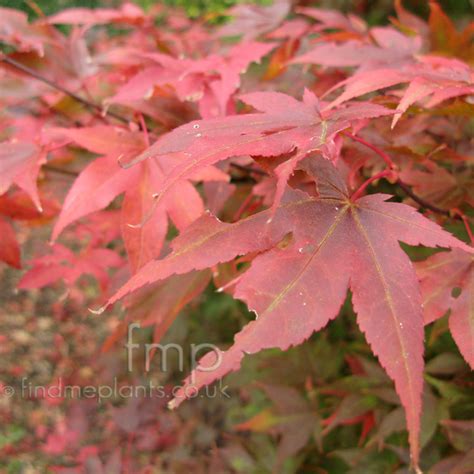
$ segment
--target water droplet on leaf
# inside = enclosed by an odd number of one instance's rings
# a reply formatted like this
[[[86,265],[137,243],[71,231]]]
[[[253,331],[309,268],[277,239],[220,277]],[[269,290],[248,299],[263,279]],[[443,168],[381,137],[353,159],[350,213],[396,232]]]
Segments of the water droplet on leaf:
[[[313,253],[316,249],[317,248],[315,245],[311,244],[308,244],[298,249],[299,253],[305,254],[309,253]]]

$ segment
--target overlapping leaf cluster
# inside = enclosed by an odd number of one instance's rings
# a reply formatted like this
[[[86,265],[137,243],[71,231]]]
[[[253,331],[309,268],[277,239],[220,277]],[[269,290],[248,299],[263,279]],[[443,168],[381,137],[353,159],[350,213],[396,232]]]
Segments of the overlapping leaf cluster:
[[[301,343],[335,317],[350,290],[358,325],[394,385],[405,411],[413,465],[418,467],[420,424],[422,410],[424,326],[450,311],[450,330],[465,360],[474,368],[473,246],[443,230],[443,223],[463,221],[468,231],[473,202],[472,128],[474,87],[473,24],[459,32],[434,2],[427,22],[409,13],[398,0],[392,26],[370,27],[359,17],[316,8],[293,8],[289,1],[277,0],[269,7],[235,7],[231,23],[217,29],[157,6],[146,13],[131,3],[114,10],[68,10],[29,24],[24,13],[0,9],[0,39],[7,45],[0,57],[1,142],[0,147],[0,258],[9,265],[20,267],[20,250],[13,230],[24,220],[34,226],[53,221],[52,250],[34,258],[19,287],[36,289],[62,279],[71,286],[87,273],[99,280],[107,306],[126,297],[127,316],[108,343],[118,338],[129,321],[139,319],[155,327],[156,339],[162,336],[182,307],[204,290],[212,278],[218,288],[245,302],[256,317],[236,335],[234,345],[218,354],[209,353],[184,383],[171,405],[179,405],[191,388],[198,389],[239,368],[244,355],[273,347],[284,349]],[[399,243],[446,249],[414,265]],[[392,195],[367,192],[385,179]],[[113,26],[120,34],[109,35],[104,25]],[[67,36],[54,25],[69,25]],[[110,286],[110,269],[118,269]]]

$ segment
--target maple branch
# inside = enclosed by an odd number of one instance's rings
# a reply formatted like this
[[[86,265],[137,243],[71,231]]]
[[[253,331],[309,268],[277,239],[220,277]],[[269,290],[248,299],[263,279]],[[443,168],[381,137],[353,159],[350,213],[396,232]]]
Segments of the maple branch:
[[[444,215],[448,217],[452,217],[456,218],[456,216],[453,216],[450,210],[443,209],[436,206],[426,201],[422,198],[418,196],[412,191],[408,185],[399,179],[395,182],[405,193],[422,207],[433,212]]]
[[[391,170],[397,169],[397,167],[388,154],[379,148],[363,139],[359,137],[348,132],[343,132],[343,134],[353,140],[362,144],[373,151],[380,156]]]
[[[403,182],[400,178],[397,178],[396,184],[411,198],[422,207],[435,213],[463,221],[465,225],[470,238],[474,243],[474,238],[468,223],[468,219],[466,215],[459,211],[447,210],[434,205],[425,200],[414,193],[407,184]],[[363,139],[348,132],[341,132],[346,136],[362,144],[376,153],[382,158],[391,171],[397,169],[397,165],[392,160],[388,154],[379,148]],[[389,173],[380,172],[365,182],[352,196],[353,199],[359,198],[362,193],[371,182],[382,177],[386,177],[391,174]]]
[[[408,185],[398,178],[395,183],[398,186],[411,198],[423,208],[432,212],[446,216],[454,219],[463,221],[471,241],[474,242],[474,237],[470,228],[467,215],[458,210],[449,210],[441,208],[432,204],[415,194]],[[374,181],[381,178],[385,178],[393,174],[393,170],[383,170],[365,181],[352,195],[350,199],[354,201],[359,198],[365,189]]]
[[[422,207],[435,213],[440,214],[453,219],[462,221],[465,227],[472,244],[474,245],[474,236],[471,230],[468,216],[458,209],[453,209],[449,210],[441,208],[430,203],[415,194],[406,183],[405,183],[399,179],[395,182],[405,193]]]
[[[0,61],[1,61],[22,72],[32,77],[67,95],[76,101],[99,114],[102,118],[104,110],[100,105],[88,100],[69,90],[42,75],[33,69],[7,56],[1,56]],[[124,123],[128,124],[129,120],[117,113],[108,111],[107,114],[112,117]]]
[[[389,176],[393,176],[393,171],[391,170],[384,170],[367,179],[351,196],[351,201],[353,202],[360,198],[366,188],[373,182],[381,178],[387,177]]]

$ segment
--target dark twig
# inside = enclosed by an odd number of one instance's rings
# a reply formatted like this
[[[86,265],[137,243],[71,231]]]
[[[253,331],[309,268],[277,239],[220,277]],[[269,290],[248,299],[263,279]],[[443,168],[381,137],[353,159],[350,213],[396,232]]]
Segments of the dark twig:
[[[100,114],[103,118],[103,109],[100,105],[90,101],[67,89],[42,75],[33,69],[7,56],[1,56],[0,60],[14,68],[30,76],[67,95],[76,101]],[[129,123],[128,119],[114,112],[108,111],[107,114],[112,117],[124,123]]]
[[[370,143],[360,137],[357,136],[348,132],[343,132],[344,135],[355,141],[360,143],[373,151],[379,155],[383,159],[386,164],[388,168],[393,170],[397,168],[395,164],[387,153]]]
[[[0,60],[14,68],[21,71],[30,76],[69,96],[76,101],[97,112],[103,117],[103,109],[100,105],[86,99],[43,76],[33,69],[7,56],[1,56]],[[421,206],[426,209],[439,214],[459,220],[463,220],[463,216],[458,213],[453,213],[449,210],[440,208],[426,201],[414,193],[406,183],[398,179],[396,183],[406,194]],[[371,149],[382,157],[390,169],[396,168],[390,157],[375,146],[356,136],[346,132],[345,135],[354,140],[357,141]],[[232,167],[248,173],[253,173],[262,176],[268,176],[267,172],[248,166],[242,165],[235,163],[231,163]],[[59,168],[49,165],[44,165],[43,169],[71,176],[78,176],[76,172]],[[108,111],[108,115],[124,123],[129,123],[128,119],[114,112]],[[140,129],[144,126],[141,122]]]
[[[426,201],[415,194],[406,183],[398,179],[396,183],[403,191],[423,208],[431,211],[459,221],[463,222],[466,228],[468,234],[474,245],[474,237],[471,231],[469,221],[469,217],[464,214],[464,213],[457,209],[453,209],[449,210],[440,208]]]
[[[355,201],[362,196],[363,192],[365,191],[369,184],[381,178],[388,178],[388,177],[393,175],[393,171],[389,169],[385,169],[366,180],[352,195],[351,197],[351,201]]]
[[[233,184],[256,184],[257,182],[255,179],[250,176],[244,177],[236,177],[232,176],[230,180],[230,183]]]
[[[467,218],[462,212],[453,212],[450,210],[440,208],[432,204],[415,194],[408,185],[398,178],[396,184],[410,197],[422,207],[427,210],[459,220],[465,221]],[[390,170],[396,170],[397,167],[388,154],[384,151],[372,144],[361,138],[347,132],[343,132],[344,135],[362,144],[376,153],[382,158]],[[381,172],[380,176],[376,175],[378,177],[383,177]],[[359,190],[356,192],[359,197]],[[375,177],[370,179],[374,181]]]
[[[418,196],[412,191],[408,185],[399,179],[395,182],[405,193],[422,207],[433,212],[450,217],[457,218],[461,218],[457,214],[453,215],[450,210],[443,209],[436,206],[426,201],[422,198]]]
[[[268,176],[268,173],[262,170],[257,169],[250,166],[241,165],[236,163],[231,163],[230,166],[231,166],[242,171],[244,171],[248,173],[252,173],[263,176]]]

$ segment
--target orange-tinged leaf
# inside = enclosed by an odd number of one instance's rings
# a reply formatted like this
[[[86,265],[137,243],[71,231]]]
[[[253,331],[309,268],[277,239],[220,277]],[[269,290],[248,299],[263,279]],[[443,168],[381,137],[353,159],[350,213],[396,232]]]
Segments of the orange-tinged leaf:
[[[11,224],[0,216],[0,260],[16,268],[21,268],[20,255],[20,249],[18,243],[16,239],[15,232]]]
[[[288,40],[279,47],[272,55],[268,66],[263,79],[266,80],[273,80],[285,71],[286,67],[286,63],[292,58],[299,47],[299,40]]]
[[[432,49],[436,51],[445,51],[450,49],[455,46],[457,33],[455,28],[452,22],[441,9],[438,3],[434,1],[430,1],[430,13],[429,20],[430,36]]]
[[[434,1],[430,1],[430,14],[428,23],[429,29],[429,35],[431,50],[439,54],[459,57],[472,62],[474,59],[474,26],[472,22],[461,32],[457,31],[455,26],[448,16],[445,14],[438,3]]]
[[[277,472],[284,460],[294,455],[307,444],[308,440],[318,425],[319,421],[315,410],[299,391],[293,387],[280,385],[260,384],[263,389],[271,400],[274,406],[270,409],[264,410],[245,422],[237,425],[237,429],[242,430],[249,430],[257,432],[267,432],[273,430],[280,432],[281,436],[279,442],[275,469]]]
[[[246,421],[235,425],[234,429],[241,431],[246,431],[263,432],[263,433],[267,432],[272,428],[279,423],[279,418],[273,414],[272,409],[265,409]]]

